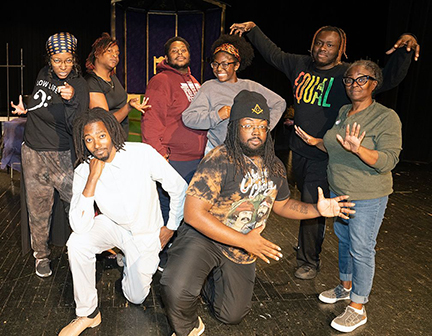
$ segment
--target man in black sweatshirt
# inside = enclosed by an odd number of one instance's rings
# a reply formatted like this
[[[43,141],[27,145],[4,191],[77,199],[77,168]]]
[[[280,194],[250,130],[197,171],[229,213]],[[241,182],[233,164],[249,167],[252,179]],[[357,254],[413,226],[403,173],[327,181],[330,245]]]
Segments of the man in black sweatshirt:
[[[267,62],[283,72],[288,78],[292,84],[294,99],[294,123],[314,137],[322,138],[326,132],[334,123],[340,108],[344,105],[349,103],[342,80],[344,74],[350,64],[342,62],[346,47],[346,36],[344,31],[338,27],[324,26],[315,33],[312,42],[310,55],[298,55],[284,52],[269,39],[253,21],[241,23],[236,23],[231,26],[231,33],[247,33],[247,37],[258,50]],[[292,151],[292,165],[297,185],[301,193],[301,201],[314,204],[317,200],[317,186],[321,187],[327,197],[329,192],[326,172],[328,161],[327,154],[307,144],[292,132],[290,140],[290,147]],[[300,279],[314,279],[320,267],[320,254],[325,232],[325,218],[320,218],[300,221],[297,254],[297,269],[294,275]],[[411,51],[415,50],[415,61],[419,56],[419,48],[416,38],[410,34],[403,34],[392,48],[386,53],[393,54],[383,70],[384,80],[383,85],[376,93],[388,90],[398,85],[406,75],[412,59]]]

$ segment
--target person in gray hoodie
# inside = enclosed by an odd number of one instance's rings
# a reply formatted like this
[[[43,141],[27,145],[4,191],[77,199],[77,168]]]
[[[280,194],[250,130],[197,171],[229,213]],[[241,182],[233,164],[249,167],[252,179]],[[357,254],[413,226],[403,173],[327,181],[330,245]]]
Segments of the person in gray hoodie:
[[[234,98],[240,91],[245,90],[257,92],[264,96],[270,109],[270,129],[274,128],[285,110],[286,106],[285,100],[277,94],[258,83],[247,79],[242,79],[237,77],[237,72],[241,71],[251,64],[254,55],[252,46],[244,38],[234,35],[229,35],[223,34],[220,38],[213,43],[212,48],[213,60],[211,66],[216,79],[212,79],[205,82],[195,96],[190,105],[182,114],[182,119],[185,125],[190,128],[200,130],[208,130],[207,135],[208,140],[205,151],[206,154],[215,147],[223,143],[226,136],[230,113]],[[257,110],[257,115],[261,112]]]

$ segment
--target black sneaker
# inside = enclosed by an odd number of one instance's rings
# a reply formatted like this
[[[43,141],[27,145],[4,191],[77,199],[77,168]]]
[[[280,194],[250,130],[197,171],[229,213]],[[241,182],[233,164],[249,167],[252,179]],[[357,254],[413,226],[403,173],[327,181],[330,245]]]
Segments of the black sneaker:
[[[36,259],[35,266],[35,272],[38,276],[43,278],[48,277],[52,275],[52,271],[50,267],[50,260],[47,258],[44,258],[40,259]]]
[[[304,280],[309,280],[314,278],[317,276],[318,270],[315,268],[309,265],[302,265],[296,270],[295,274],[294,274],[296,278]]]

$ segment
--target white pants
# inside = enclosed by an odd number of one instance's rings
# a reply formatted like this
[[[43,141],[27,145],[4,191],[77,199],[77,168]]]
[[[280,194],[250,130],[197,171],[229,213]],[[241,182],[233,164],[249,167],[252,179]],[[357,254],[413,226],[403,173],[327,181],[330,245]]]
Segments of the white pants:
[[[70,267],[72,275],[77,316],[87,316],[94,312],[98,305],[96,283],[96,255],[117,246],[125,255],[122,285],[123,293],[128,300],[135,304],[142,304],[149,292],[153,274],[156,272],[159,261],[159,254],[161,247],[159,237],[159,232],[147,235],[132,236],[131,232],[118,225],[102,214],[95,218],[94,226],[90,231],[82,234],[72,233],[67,243]]]

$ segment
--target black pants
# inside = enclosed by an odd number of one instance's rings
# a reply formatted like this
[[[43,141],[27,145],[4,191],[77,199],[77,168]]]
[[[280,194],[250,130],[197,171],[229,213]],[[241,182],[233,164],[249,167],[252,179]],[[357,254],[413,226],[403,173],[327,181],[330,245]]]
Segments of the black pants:
[[[180,175],[185,181],[189,184],[196,170],[199,163],[200,163],[200,159],[196,160],[188,161],[168,161],[171,165]],[[164,225],[166,226],[169,218],[170,204],[170,198],[168,193],[163,189],[161,184],[157,181],[157,187],[160,204],[162,215],[164,221]],[[176,231],[173,236],[159,255],[160,259],[160,266],[165,269],[166,265],[168,256],[168,250],[176,238],[177,236]]]
[[[292,164],[297,186],[301,193],[301,201],[308,203],[316,203],[318,199],[318,187],[322,188],[325,196],[329,198],[329,189],[326,170],[327,170],[328,160],[320,161],[308,159],[294,152],[292,154]],[[315,219],[303,220],[300,221],[300,225],[298,238],[297,261],[297,266],[308,265],[318,269],[320,265],[320,260],[319,255],[321,251],[325,232],[325,217],[320,217]]]
[[[234,263],[224,256],[219,247],[206,237],[185,223],[179,229],[178,236],[169,251],[168,262],[161,279],[161,292],[170,325],[174,330],[177,336],[184,336],[189,334],[192,329],[198,326],[197,303],[198,305],[200,292],[208,302],[213,313],[217,319],[226,324],[238,324],[250,310],[255,278],[255,263],[244,265]]]

